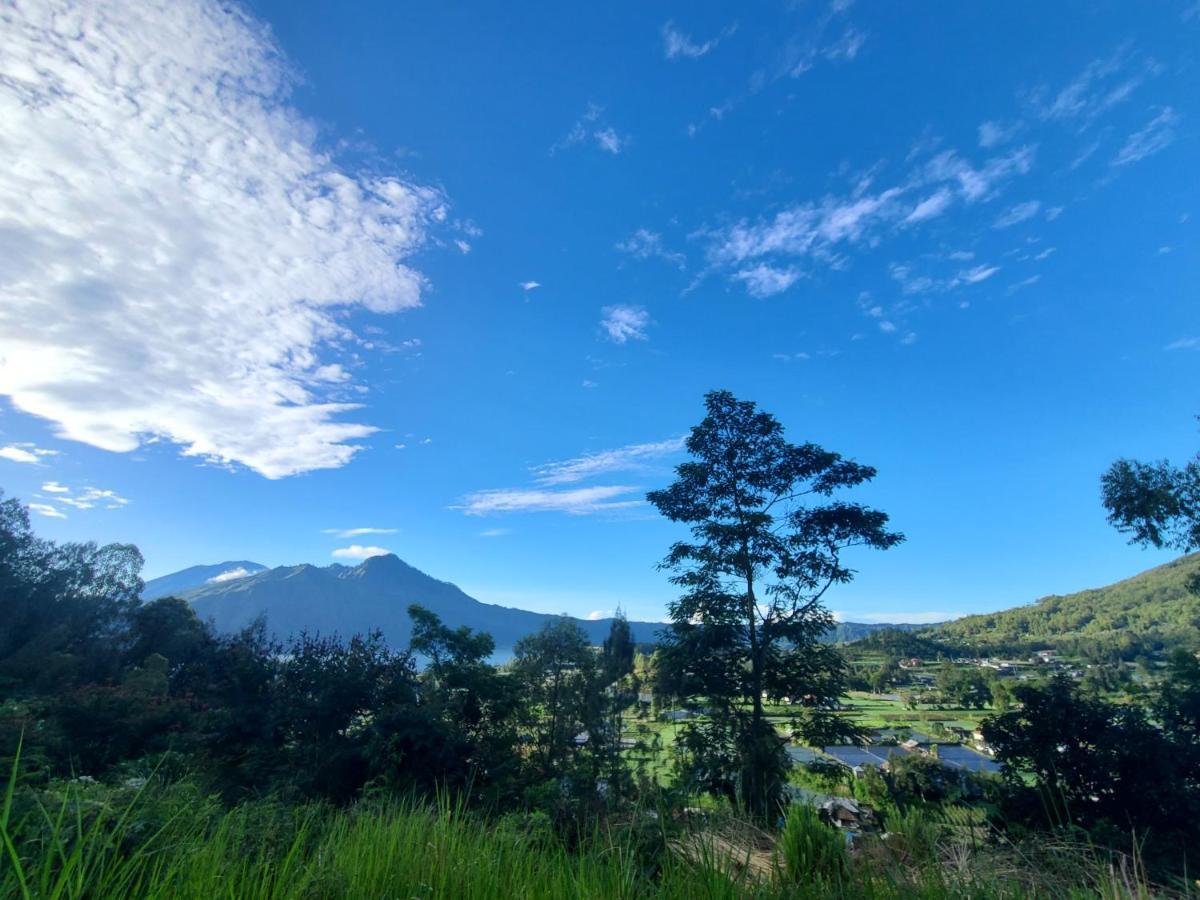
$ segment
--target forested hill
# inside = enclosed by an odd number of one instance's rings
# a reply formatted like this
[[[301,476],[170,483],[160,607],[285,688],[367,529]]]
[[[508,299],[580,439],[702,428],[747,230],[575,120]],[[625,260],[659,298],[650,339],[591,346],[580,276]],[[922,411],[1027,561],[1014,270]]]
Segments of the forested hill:
[[[1073,646],[1119,650],[1140,645],[1150,648],[1175,645],[1192,646],[1200,644],[1200,596],[1189,590],[1189,582],[1200,577],[1200,553],[1194,553],[1117,583],[1064,596],[1050,595],[1029,605],[988,614],[973,615],[926,629],[919,636],[955,646],[1000,650],[1039,647],[1056,647],[1063,649]]]

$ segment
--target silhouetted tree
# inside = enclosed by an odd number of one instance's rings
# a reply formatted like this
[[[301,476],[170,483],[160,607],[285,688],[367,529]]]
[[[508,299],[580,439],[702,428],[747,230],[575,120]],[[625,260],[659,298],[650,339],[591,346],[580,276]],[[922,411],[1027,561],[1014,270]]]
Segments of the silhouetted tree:
[[[819,640],[834,624],[821,601],[829,587],[852,580],[853,572],[842,560],[842,552],[850,547],[890,548],[903,537],[887,529],[888,515],[861,505],[828,499],[838,491],[870,481],[876,471],[809,443],[797,445],[785,441],[782,426],[773,416],[723,390],[705,395],[706,417],[691,432],[685,445],[692,458],[677,467],[677,480],[667,488],[649,493],[648,500],[668,519],[691,526],[692,540],[675,543],[663,563],[684,592],[670,607],[672,622],[659,660],[660,686],[672,694],[709,705],[707,720],[688,724],[683,735],[691,777],[706,788],[734,797],[748,811],[763,817],[776,809],[789,762],[777,732],[763,712],[764,700],[809,695],[830,702],[843,692],[844,664],[836,650]],[[807,727],[827,734],[845,725],[832,716],[813,715]]]
[[[1158,548],[1167,548],[1187,553],[1200,549],[1200,456],[1180,467],[1163,460],[1151,463],[1122,459],[1115,462],[1101,478],[1104,507],[1108,510],[1108,521],[1123,533],[1130,535],[1130,542]],[[1190,581],[1192,589],[1200,592],[1200,575]]]

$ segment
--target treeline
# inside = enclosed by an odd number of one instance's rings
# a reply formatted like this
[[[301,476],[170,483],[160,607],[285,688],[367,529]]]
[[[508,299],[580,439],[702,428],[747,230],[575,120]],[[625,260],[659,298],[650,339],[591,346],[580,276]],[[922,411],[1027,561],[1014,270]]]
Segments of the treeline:
[[[54,544],[33,535],[25,508],[10,498],[0,502],[0,591],[5,602],[0,644],[0,766],[7,768],[22,741],[22,778],[29,784],[65,777],[144,778],[152,773],[196,779],[229,801],[268,795],[290,801],[320,799],[346,804],[368,787],[431,795],[439,789],[462,793],[498,809],[530,804],[575,818],[605,799],[592,788],[600,778],[611,784],[610,798],[629,797],[632,777],[620,761],[620,712],[635,698],[634,649],[627,624],[619,618],[599,653],[566,618],[517,643],[513,663],[504,672],[490,665],[492,638],[465,628],[447,629],[433,613],[413,605],[413,642],[408,650],[387,647],[378,634],[348,637],[302,635],[284,644],[270,638],[262,623],[232,635],[215,634],[181,599],[139,600],[141,555],[130,545]]]

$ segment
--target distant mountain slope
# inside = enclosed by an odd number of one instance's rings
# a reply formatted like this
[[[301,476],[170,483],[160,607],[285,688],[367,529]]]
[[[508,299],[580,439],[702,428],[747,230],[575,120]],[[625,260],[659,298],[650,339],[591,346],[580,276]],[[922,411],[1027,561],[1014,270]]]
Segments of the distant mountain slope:
[[[482,603],[451,584],[431,577],[390,555],[373,557],[354,567],[335,564],[324,568],[307,565],[271,569],[234,580],[206,583],[182,594],[204,620],[211,619],[219,630],[230,631],[245,627],[264,614],[271,631],[282,638],[304,631],[311,633],[349,635],[380,629],[391,646],[406,647],[412,630],[407,607],[416,602],[438,614],[449,627],[464,625],[492,634],[499,652],[510,650],[517,640],[540,629],[553,615]],[[609,631],[612,619],[575,620],[594,643],[601,643]],[[635,641],[654,642],[661,623],[630,622]]]
[[[264,571],[268,568],[256,562],[243,561],[228,561],[212,565],[199,565],[147,581],[142,594],[144,599],[150,600],[165,596],[176,595],[201,587],[209,583],[217,583]]]
[[[915,632],[928,628],[929,624],[899,623],[872,623],[838,622],[831,635],[826,636],[828,640],[837,643],[852,643],[863,639],[870,635],[883,631]]]
[[[959,646],[994,647],[1056,646],[1065,642],[1092,642],[1113,645],[1134,640],[1167,644],[1195,644],[1200,634],[1200,597],[1189,591],[1187,582],[1200,574],[1200,552],[1143,572],[1110,586],[1082,591],[1071,595],[1045,597],[1029,605],[993,613],[969,616],[921,631],[921,636]]]

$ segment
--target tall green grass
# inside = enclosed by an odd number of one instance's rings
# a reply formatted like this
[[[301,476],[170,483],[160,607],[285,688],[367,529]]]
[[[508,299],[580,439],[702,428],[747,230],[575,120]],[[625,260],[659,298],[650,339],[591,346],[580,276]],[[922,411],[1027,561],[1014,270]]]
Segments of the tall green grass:
[[[1153,896],[1140,873],[1067,852],[1027,861],[996,848],[969,856],[958,866],[924,835],[921,853],[912,853],[920,826],[908,821],[905,852],[894,852],[881,840],[849,855],[839,834],[818,821],[811,809],[794,810],[775,850],[771,837],[731,820],[726,827],[712,819],[687,831],[643,810],[619,825],[601,827],[570,848],[534,817],[511,816],[488,821],[446,797],[436,802],[372,797],[349,809],[259,801],[226,810],[186,784],[136,787],[66,784],[41,791],[17,790],[14,767],[0,806],[0,898],[247,900],[398,898],[429,900],[562,900],[568,898],[645,898],[652,900],[783,900],[787,898],[981,898],[1068,897],[1140,898]]]

